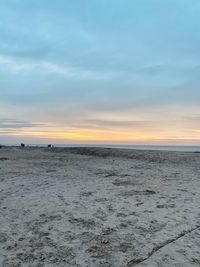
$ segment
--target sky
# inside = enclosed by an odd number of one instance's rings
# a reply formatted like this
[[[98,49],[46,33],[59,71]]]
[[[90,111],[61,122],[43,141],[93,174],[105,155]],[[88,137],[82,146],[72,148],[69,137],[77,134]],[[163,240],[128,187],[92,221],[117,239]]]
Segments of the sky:
[[[26,1],[18,0],[0,0],[0,144],[14,144],[24,142],[31,144],[140,144],[185,145],[200,145],[200,15],[200,0],[72,0],[30,0]]]

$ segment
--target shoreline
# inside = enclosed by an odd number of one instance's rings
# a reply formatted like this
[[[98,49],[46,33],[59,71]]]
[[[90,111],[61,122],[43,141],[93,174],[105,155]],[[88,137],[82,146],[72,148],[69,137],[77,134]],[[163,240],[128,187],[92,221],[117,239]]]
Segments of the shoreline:
[[[200,146],[176,146],[164,145],[166,146],[158,145],[74,145],[64,145],[52,144],[51,150],[52,148],[63,149],[116,149],[121,150],[140,151],[144,151],[149,152],[153,151],[157,152],[161,151],[168,152],[181,152],[200,153]],[[25,148],[40,148],[40,149],[44,148],[48,148],[48,144],[38,144],[32,145],[26,144]],[[20,144],[18,145],[1,145],[2,147],[6,148],[13,148],[11,147],[19,148]]]

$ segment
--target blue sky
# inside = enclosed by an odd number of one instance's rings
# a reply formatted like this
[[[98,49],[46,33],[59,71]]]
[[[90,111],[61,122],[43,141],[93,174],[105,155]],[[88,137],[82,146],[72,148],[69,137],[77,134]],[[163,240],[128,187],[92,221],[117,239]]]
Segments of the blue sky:
[[[200,110],[199,106],[200,96],[200,83],[199,79],[200,69],[200,4],[199,0],[100,0],[72,0],[45,0],[41,1],[33,0],[26,1],[16,0],[0,0],[0,142],[14,143],[23,140],[32,143],[48,142],[61,143],[115,143],[200,144]]]

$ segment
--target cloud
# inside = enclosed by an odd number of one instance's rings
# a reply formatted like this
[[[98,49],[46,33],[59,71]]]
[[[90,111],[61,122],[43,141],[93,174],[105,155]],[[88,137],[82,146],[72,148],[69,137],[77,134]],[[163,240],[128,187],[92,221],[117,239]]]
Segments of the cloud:
[[[89,125],[98,127],[100,129],[102,128],[100,127],[119,128],[117,127],[122,128],[140,128],[153,127],[153,124],[156,122],[145,120],[134,120],[130,121],[122,120],[90,120],[86,121],[86,124],[90,124]]]
[[[19,74],[33,74],[33,72],[40,73],[48,75],[56,75],[60,76],[64,78],[70,78],[96,80],[109,79],[107,78],[113,77],[114,73],[112,72],[94,71],[80,68],[76,67],[65,66],[54,63],[50,61],[36,60],[32,60],[20,59],[12,57],[1,55],[0,56],[0,70],[2,71],[6,71]]]
[[[40,126],[43,124],[32,123],[32,122],[20,120],[7,118],[4,118],[0,119],[0,129],[19,129],[35,127]]]

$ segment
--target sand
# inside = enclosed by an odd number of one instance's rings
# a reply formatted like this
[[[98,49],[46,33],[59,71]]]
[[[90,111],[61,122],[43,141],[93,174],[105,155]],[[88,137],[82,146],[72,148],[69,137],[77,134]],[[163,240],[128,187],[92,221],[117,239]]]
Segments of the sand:
[[[145,151],[114,149],[92,148],[23,148],[10,147],[0,149],[0,266],[4,267],[31,266],[53,266],[57,267],[66,266],[100,266],[104,267],[159,266],[200,266],[200,153]]]

